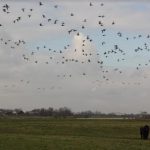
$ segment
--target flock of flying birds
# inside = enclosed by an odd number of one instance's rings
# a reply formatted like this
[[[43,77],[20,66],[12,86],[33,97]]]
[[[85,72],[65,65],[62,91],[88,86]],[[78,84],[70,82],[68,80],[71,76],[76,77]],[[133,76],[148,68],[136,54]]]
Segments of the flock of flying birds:
[[[78,38],[82,41],[79,49],[72,47],[71,43],[67,44],[61,49],[54,49],[46,45],[35,45],[35,49],[27,53],[23,52],[22,56],[22,60],[28,63],[33,63],[36,65],[41,64],[41,60],[35,59],[38,54],[43,51],[47,51],[49,59],[42,63],[46,64],[44,65],[49,65],[50,63],[54,63],[57,65],[64,65],[73,64],[85,66],[90,66],[90,64],[94,64],[98,66],[100,74],[100,78],[94,79],[96,80],[91,81],[93,85],[98,85],[114,83],[114,82],[109,73],[112,74],[117,73],[117,76],[123,76],[124,72],[121,67],[114,66],[111,70],[107,65],[107,60],[114,59],[118,63],[125,62],[128,54],[128,51],[121,48],[120,44],[114,44],[112,48],[106,50],[105,45],[107,44],[107,40],[105,40],[105,37],[108,36],[109,29],[105,23],[105,15],[103,14],[97,16],[97,28],[99,29],[101,38],[102,41],[99,44],[102,50],[96,50],[96,52],[89,51],[88,44],[95,45],[95,40],[92,36],[88,35],[83,36],[82,33],[84,30],[88,30],[88,22],[91,22],[86,18],[82,18],[80,27],[72,28],[67,28],[69,27],[66,21],[53,18],[50,18],[48,14],[42,12],[41,17],[41,21],[37,25],[41,29],[48,25],[48,26],[55,25],[66,29],[66,36],[72,37],[76,36]],[[25,40],[21,39],[17,41],[10,39],[5,38],[0,36],[0,45],[4,47],[5,46],[11,50],[15,50],[24,47],[28,44]],[[34,12],[34,8],[30,8],[22,7],[20,9],[20,13],[11,23],[15,25],[20,23],[24,19],[21,15],[22,13],[26,14],[26,17],[32,21],[32,19]],[[133,37],[125,36],[122,31],[118,31],[115,36],[122,39],[127,42],[131,40],[150,39],[150,35],[149,34],[145,36],[139,34]],[[141,53],[150,52],[150,48],[148,42],[144,42],[142,46],[138,46],[132,51],[135,53]],[[56,74],[56,78],[62,79],[62,80],[66,79],[70,79],[74,77],[74,74],[70,73],[62,72],[60,74]],[[2,11],[8,15],[12,13],[11,5],[5,4],[1,6]],[[143,64],[144,63],[138,63],[135,67],[135,71],[140,71],[142,68],[150,65],[150,60],[147,60],[147,62]],[[125,85],[133,84],[140,85],[140,80],[132,83],[127,81],[120,81],[120,84]],[[88,72],[82,71],[78,76],[85,78],[90,79]],[[44,1],[41,1],[36,3],[41,10],[46,5]],[[32,84],[32,81],[25,79],[20,79],[19,83]],[[94,6],[95,6],[94,2],[87,2],[87,6],[94,11]],[[62,89],[62,86],[58,86],[53,85],[48,89],[52,90],[57,89]],[[116,24],[115,20],[111,20],[109,25],[113,28]],[[58,11],[61,6],[59,3],[52,6]],[[70,12],[70,16],[67,17],[72,19],[74,16],[79,15],[72,12]],[[0,23],[0,29],[1,31],[5,30],[5,24]],[[4,85],[5,88],[12,87],[14,88],[17,85],[13,84],[11,85],[7,84],[9,85]],[[73,56],[79,53],[83,59],[78,58]],[[37,87],[36,90],[45,90],[45,87]],[[104,3],[99,3],[99,7],[105,8]],[[71,50],[72,55],[70,57],[65,55]],[[3,51],[3,49],[0,50]]]

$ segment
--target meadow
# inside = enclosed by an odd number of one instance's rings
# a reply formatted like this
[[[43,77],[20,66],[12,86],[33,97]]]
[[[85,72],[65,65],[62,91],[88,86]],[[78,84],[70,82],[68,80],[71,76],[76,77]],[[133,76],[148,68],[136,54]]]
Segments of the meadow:
[[[0,118],[0,150],[150,150],[150,140],[145,141],[140,139],[139,132],[139,127],[146,124],[150,124],[150,121],[146,120],[111,120],[81,119],[58,119],[44,118],[14,117],[7,118]]]

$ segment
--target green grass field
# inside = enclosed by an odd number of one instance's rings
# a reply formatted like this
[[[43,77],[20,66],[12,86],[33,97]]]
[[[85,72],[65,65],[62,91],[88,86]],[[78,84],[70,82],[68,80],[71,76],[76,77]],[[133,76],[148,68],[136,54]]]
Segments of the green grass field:
[[[139,134],[139,126],[146,124],[150,124],[150,121],[132,120],[88,120],[66,119],[60,119],[38,118],[0,118],[0,150],[150,150],[150,140],[145,141],[140,139]]]

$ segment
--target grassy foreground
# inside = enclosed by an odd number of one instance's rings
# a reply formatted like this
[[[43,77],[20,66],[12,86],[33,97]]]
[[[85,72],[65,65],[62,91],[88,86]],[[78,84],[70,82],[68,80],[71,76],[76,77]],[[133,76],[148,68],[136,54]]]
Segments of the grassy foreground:
[[[150,121],[132,120],[94,120],[60,119],[38,118],[0,118],[0,150],[150,150],[150,140],[144,141],[140,140],[139,133],[139,128],[141,125],[148,124],[150,125]]]

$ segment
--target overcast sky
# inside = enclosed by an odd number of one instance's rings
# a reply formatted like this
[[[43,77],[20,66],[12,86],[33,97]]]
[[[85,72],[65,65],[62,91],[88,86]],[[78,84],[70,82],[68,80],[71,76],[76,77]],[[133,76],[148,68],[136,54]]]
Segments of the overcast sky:
[[[88,110],[106,112],[138,113],[142,111],[150,112],[150,66],[150,37],[150,2],[146,1],[141,2],[137,0],[128,1],[124,0],[112,1],[91,1],[91,5],[89,0],[80,1],[70,0],[56,1],[44,0],[40,6],[39,1],[12,0],[14,1],[1,1],[0,4],[0,36],[0,108],[21,108],[25,110],[29,110],[35,108],[47,107],[52,107],[56,108],[66,106],[70,108],[74,111],[81,111]],[[68,33],[72,29],[76,29],[70,33]],[[9,9],[5,8],[8,3]],[[99,20],[103,25],[102,27],[99,23]],[[107,30],[102,33],[103,29]],[[118,47],[115,49],[115,44]]]

